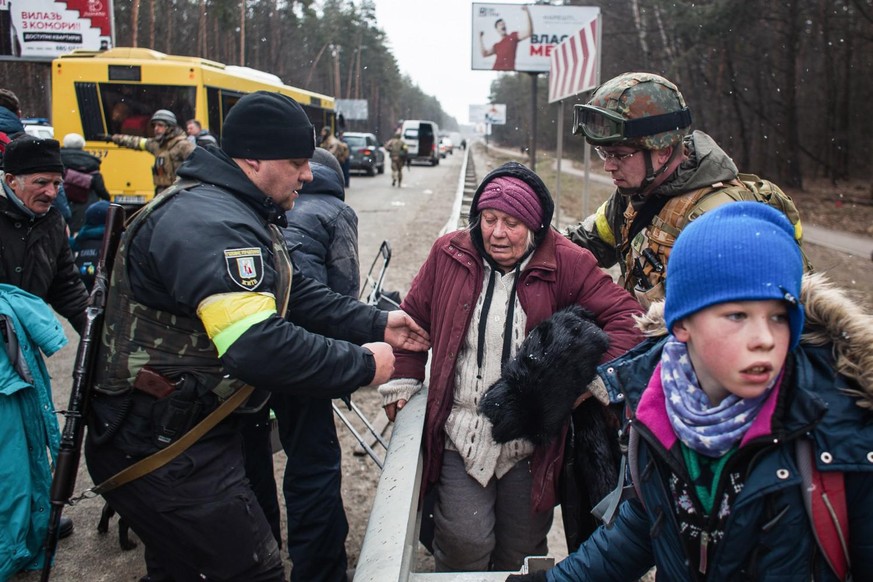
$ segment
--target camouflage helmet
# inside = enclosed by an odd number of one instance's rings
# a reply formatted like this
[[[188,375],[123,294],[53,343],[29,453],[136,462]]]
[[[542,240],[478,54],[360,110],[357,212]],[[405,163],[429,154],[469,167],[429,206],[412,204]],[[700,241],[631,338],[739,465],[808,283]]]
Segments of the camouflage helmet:
[[[174,113],[168,110],[164,109],[158,109],[153,115],[150,120],[150,123],[160,122],[165,124],[169,126],[174,126],[178,125],[177,119]]]
[[[625,145],[650,150],[657,150],[680,143],[691,124],[691,113],[676,85],[658,75],[647,73],[625,73],[606,82],[598,88],[588,104],[574,106],[573,134],[584,133],[588,142],[593,145]]]

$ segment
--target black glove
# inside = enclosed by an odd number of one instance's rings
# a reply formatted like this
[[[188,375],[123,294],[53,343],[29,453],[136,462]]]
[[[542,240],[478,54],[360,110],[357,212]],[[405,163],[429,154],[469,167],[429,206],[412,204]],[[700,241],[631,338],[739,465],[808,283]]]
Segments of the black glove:
[[[524,574],[513,574],[507,577],[506,582],[547,582],[547,577],[545,571],[539,571],[539,572]]]
[[[113,135],[107,134],[97,134],[96,138],[94,138],[98,141],[111,142],[113,141],[112,136]]]

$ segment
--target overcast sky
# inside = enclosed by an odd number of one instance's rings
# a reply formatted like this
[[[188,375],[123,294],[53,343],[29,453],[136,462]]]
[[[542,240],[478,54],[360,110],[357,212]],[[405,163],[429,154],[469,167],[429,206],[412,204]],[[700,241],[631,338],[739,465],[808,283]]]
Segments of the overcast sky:
[[[446,112],[465,125],[468,121],[469,104],[487,104],[491,82],[498,74],[488,71],[471,71],[471,28],[472,0],[375,0],[377,24],[386,33],[393,53],[403,74],[407,74],[425,93],[436,97]],[[528,2],[513,0],[500,0],[504,4],[523,4]]]

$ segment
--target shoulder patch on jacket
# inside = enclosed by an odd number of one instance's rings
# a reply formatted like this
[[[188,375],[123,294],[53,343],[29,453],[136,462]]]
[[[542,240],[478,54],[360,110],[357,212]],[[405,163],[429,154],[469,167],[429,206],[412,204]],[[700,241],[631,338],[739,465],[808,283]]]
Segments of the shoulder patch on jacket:
[[[246,290],[254,290],[260,285],[264,277],[264,266],[262,252],[259,247],[251,247],[249,248],[243,248],[225,249],[224,254],[226,262],[228,274],[233,281],[242,288]]]

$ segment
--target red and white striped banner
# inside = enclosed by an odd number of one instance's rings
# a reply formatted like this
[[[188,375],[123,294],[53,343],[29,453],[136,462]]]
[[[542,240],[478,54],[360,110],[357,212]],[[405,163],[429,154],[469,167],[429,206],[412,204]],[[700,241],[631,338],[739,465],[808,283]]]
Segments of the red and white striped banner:
[[[568,37],[552,51],[550,57],[549,102],[552,103],[581,93],[595,88],[599,85],[600,61],[599,49],[600,39],[600,13],[576,33]]]

